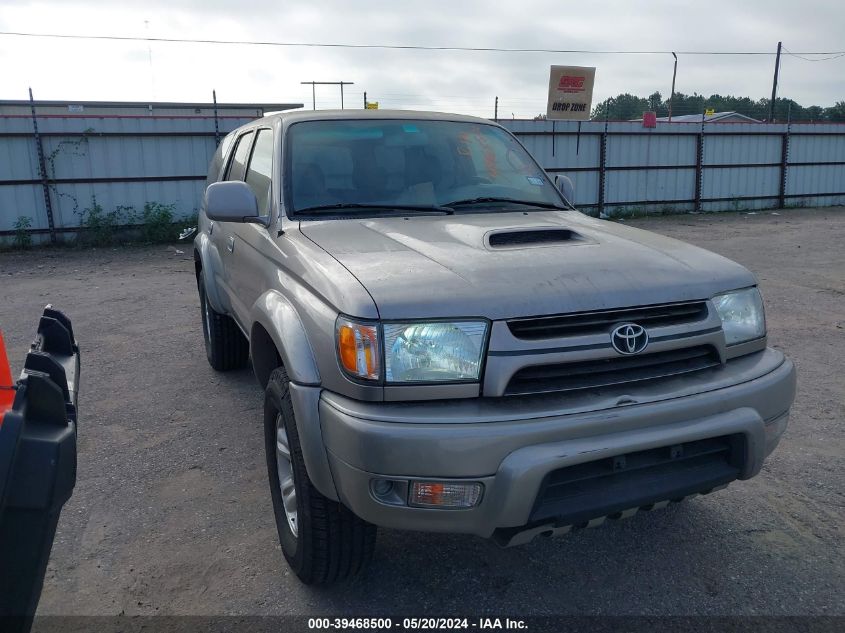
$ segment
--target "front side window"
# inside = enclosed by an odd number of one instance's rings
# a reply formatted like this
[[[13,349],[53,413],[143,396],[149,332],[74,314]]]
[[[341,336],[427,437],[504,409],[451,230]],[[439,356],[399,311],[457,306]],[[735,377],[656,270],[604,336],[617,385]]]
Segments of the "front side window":
[[[287,138],[289,156],[286,179],[290,184],[290,200],[293,213],[306,213],[328,207],[339,208],[390,207],[443,207],[453,204],[470,207],[477,201],[503,208],[511,207],[516,203],[563,206],[561,198],[542,170],[513,137],[499,127],[480,123],[428,120],[327,120],[299,122],[290,127]]]

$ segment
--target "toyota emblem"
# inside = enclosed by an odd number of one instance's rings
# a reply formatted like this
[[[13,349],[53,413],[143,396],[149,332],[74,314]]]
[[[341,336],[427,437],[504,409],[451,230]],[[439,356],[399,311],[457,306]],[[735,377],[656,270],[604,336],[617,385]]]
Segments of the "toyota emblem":
[[[631,355],[640,353],[648,346],[648,335],[646,331],[642,326],[631,323],[627,323],[618,326],[611,331],[611,342],[614,349],[619,353],[625,355]]]

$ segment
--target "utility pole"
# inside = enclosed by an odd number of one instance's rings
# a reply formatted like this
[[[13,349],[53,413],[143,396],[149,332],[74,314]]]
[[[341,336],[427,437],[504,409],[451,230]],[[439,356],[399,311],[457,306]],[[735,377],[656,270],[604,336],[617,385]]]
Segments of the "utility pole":
[[[315,85],[336,85],[340,86],[341,106],[342,110],[344,106],[343,96],[344,98],[343,89],[344,85],[354,85],[354,82],[347,82],[343,81],[331,82],[309,81],[302,81],[301,85],[312,85],[312,109],[316,111],[316,104]]]
[[[770,106],[769,122],[774,122],[775,107],[780,60],[782,47],[782,42],[778,42],[773,82],[772,94]]]
[[[363,94],[364,109],[368,108],[367,107],[367,93],[365,90]]]
[[[678,59],[676,53],[672,52],[674,59],[674,66],[672,84],[670,96],[669,106],[668,113],[668,122],[671,122],[672,118],[673,98],[674,100],[675,84],[677,71]]]
[[[495,97],[494,110],[494,121],[498,123],[498,96]]]

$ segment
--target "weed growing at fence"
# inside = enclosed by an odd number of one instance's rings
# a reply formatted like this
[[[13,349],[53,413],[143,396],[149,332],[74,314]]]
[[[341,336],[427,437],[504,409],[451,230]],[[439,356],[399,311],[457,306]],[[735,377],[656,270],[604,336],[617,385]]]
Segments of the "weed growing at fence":
[[[117,231],[120,226],[124,208],[119,207],[114,210],[106,212],[94,197],[90,206],[81,211],[80,225],[84,230],[79,233],[77,241],[82,244],[88,244],[96,246],[103,246],[116,243],[117,239]]]
[[[25,249],[31,246],[32,240],[29,230],[32,226],[32,219],[27,216],[19,216],[13,225],[15,232],[13,240],[13,247],[21,249]]]
[[[54,181],[56,177],[56,160],[60,155],[65,154],[72,157],[83,157],[87,155],[88,147],[88,136],[95,132],[94,128],[88,127],[82,133],[82,137],[77,140],[66,140],[59,142],[55,149],[48,154],[45,154],[45,165],[50,189],[57,198],[67,198],[72,205],[74,213],[79,213],[79,201],[75,195],[65,192],[59,190]]]
[[[175,228],[174,227],[174,215],[175,205],[167,205],[156,202],[147,202],[141,214],[140,222],[142,237],[144,241],[153,242],[161,242],[174,241]]]
[[[137,241],[152,243],[175,242],[180,229],[186,226],[196,226],[196,214],[183,220],[177,220],[175,216],[175,205],[152,201],[145,204],[143,209],[139,214],[133,206],[118,206],[113,210],[107,212],[94,196],[90,205],[79,213],[81,230],[77,236],[77,243],[81,245],[106,246]]]

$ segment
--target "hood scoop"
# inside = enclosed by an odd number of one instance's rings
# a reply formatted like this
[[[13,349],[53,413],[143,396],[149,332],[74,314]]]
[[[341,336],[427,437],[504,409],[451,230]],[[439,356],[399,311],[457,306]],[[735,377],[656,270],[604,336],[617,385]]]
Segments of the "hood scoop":
[[[583,237],[574,231],[563,228],[533,228],[529,229],[522,229],[495,231],[488,234],[487,239],[488,246],[493,249],[508,248],[518,248],[542,245],[552,245],[564,243],[582,241]]]

